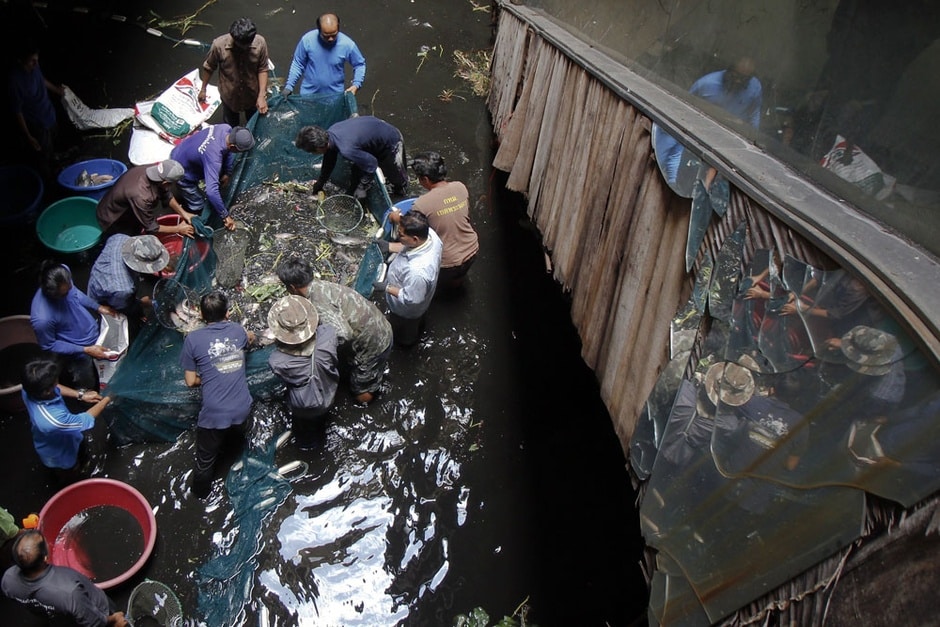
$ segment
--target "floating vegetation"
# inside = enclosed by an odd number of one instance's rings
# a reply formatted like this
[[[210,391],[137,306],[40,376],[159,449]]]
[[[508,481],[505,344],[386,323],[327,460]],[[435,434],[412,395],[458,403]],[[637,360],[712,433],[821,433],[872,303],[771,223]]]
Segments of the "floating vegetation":
[[[300,256],[310,263],[317,278],[347,285],[354,283],[359,270],[359,265],[376,230],[376,223],[371,214],[348,234],[337,234],[324,227],[317,215],[321,203],[316,195],[311,194],[309,184],[300,181],[271,179],[239,194],[232,206],[234,216],[250,233],[244,253],[244,265],[237,280],[220,288],[228,295],[233,319],[258,335],[267,328],[267,313],[274,301],[288,294],[275,273],[279,264],[291,255]],[[328,182],[325,189],[329,198],[344,191]]]
[[[469,614],[463,615],[458,615],[453,622],[454,627],[537,627],[537,625],[528,621],[528,614],[531,608],[528,602],[528,596],[515,610],[512,615],[503,617],[502,619],[494,623],[490,623],[490,618],[486,611],[480,607],[474,608]]]
[[[489,94],[490,82],[490,76],[489,72],[492,55],[491,50],[464,51],[456,50],[453,54],[457,67],[455,75],[469,83],[472,91],[477,97],[485,97]]]
[[[148,22],[148,25],[160,28],[174,28],[178,29],[181,35],[185,35],[193,26],[212,26],[208,23],[197,20],[200,13],[209,7],[215,4],[217,0],[208,0],[194,13],[187,16],[179,16],[167,19],[163,18],[151,9],[150,13],[152,17]]]
[[[488,4],[481,4],[473,0],[469,0],[474,12],[487,12],[487,13],[491,11],[491,6]]]
[[[438,95],[438,99],[443,102],[448,103],[452,101],[456,97],[462,100],[466,100],[465,98],[459,95],[452,89],[445,89]]]
[[[442,46],[437,46],[437,45],[430,47],[426,45],[422,45],[417,55],[420,61],[416,70],[416,74],[418,73],[431,52],[437,52],[439,57],[442,56],[444,51]]]

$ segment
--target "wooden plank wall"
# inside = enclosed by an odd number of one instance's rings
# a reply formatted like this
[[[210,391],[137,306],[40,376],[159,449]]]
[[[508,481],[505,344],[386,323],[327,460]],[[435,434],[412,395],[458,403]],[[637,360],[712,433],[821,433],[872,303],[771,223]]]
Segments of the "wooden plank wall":
[[[517,18],[503,11],[495,43],[489,104],[500,145],[493,166],[508,172],[507,186],[528,196],[528,213],[542,234],[553,261],[554,276],[572,296],[572,320],[581,334],[583,359],[597,374],[603,397],[625,452],[641,409],[668,355],[668,323],[689,292],[689,278],[684,269],[684,246],[689,220],[688,201],[675,196],[666,185],[651,154],[650,120],[530,30]]]
[[[688,297],[695,274],[706,251],[715,259],[723,242],[743,220],[748,226],[744,263],[748,264],[756,249],[773,249],[780,260],[788,253],[816,267],[829,269],[837,266],[809,242],[733,187],[729,212],[709,226],[698,262],[689,274],[683,266],[691,202],[674,194],[666,185],[653,158],[650,139],[651,121],[508,11],[501,12],[491,68],[491,90],[488,103],[500,144],[493,166],[509,173],[507,187],[527,195],[528,213],[537,226],[552,257],[554,276],[572,296],[572,319],[582,339],[582,356],[598,377],[602,395],[625,453],[638,416],[668,356],[669,322]]]

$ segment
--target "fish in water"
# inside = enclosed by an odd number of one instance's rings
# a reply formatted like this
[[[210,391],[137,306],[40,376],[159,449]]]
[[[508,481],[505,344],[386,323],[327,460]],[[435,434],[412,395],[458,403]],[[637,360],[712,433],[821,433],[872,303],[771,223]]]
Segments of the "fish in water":
[[[368,241],[363,237],[340,234],[330,234],[330,239],[333,243],[344,246],[364,246]]]
[[[75,179],[75,185],[79,187],[88,187],[100,185],[106,182],[113,180],[113,175],[99,174],[95,173],[89,174],[87,170],[83,170],[79,176]]]

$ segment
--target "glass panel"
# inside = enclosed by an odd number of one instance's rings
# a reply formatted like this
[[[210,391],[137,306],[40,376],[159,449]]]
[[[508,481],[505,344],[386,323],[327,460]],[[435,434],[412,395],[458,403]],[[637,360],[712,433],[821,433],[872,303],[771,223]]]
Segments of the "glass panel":
[[[707,293],[713,266],[711,257],[707,256],[694,286],[692,295],[684,307],[678,311],[670,326],[671,352],[672,358],[660,374],[655,385],[639,418],[630,442],[630,463],[639,478],[646,479],[650,474],[676,394],[688,363],[689,357],[699,331],[706,303]]]
[[[717,257],[709,290],[708,310],[712,318],[730,323],[732,317],[732,306],[741,274],[744,245],[747,230],[746,223],[742,222],[731,235],[725,239]]]
[[[575,3],[564,0],[527,0],[526,5],[543,9],[575,33],[660,86],[786,162],[817,183],[940,255],[940,228],[923,228],[925,221],[936,225],[940,200],[940,126],[935,123],[937,100],[940,90],[940,2],[892,3],[830,0],[799,3],[757,3],[746,0],[710,1],[590,0]]]

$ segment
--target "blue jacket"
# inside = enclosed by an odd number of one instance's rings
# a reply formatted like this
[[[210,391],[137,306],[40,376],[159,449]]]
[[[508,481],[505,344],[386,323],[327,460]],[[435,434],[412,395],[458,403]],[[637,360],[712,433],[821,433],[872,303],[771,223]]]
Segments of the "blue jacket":
[[[35,293],[31,306],[30,319],[41,349],[65,355],[74,356],[84,354],[84,347],[95,345],[99,334],[99,326],[91,311],[97,311],[99,305],[80,290],[73,286],[64,299],[49,299],[39,290]]]
[[[293,90],[298,81],[301,80],[299,93],[303,96],[317,94],[339,93],[344,91],[345,79],[345,62],[349,63],[354,71],[352,85],[360,88],[364,80],[366,69],[365,59],[354,41],[343,33],[339,32],[334,46],[328,48],[321,44],[318,30],[312,30],[304,35],[297,44],[285,85],[287,89]]]
[[[86,412],[74,414],[68,409],[58,388],[56,388],[54,398],[46,400],[34,400],[23,390],[21,394],[30,418],[34,446],[44,466],[51,468],[70,469],[76,465],[80,445],[83,439],[83,432],[94,427],[95,418]]]
[[[197,185],[200,180],[204,180],[206,196],[214,211],[223,219],[227,217],[229,213],[222,199],[220,188],[220,178],[233,171],[236,154],[228,150],[227,138],[232,128],[229,124],[215,124],[208,127],[186,138],[171,151],[170,158],[180,163],[185,171],[181,184]]]

